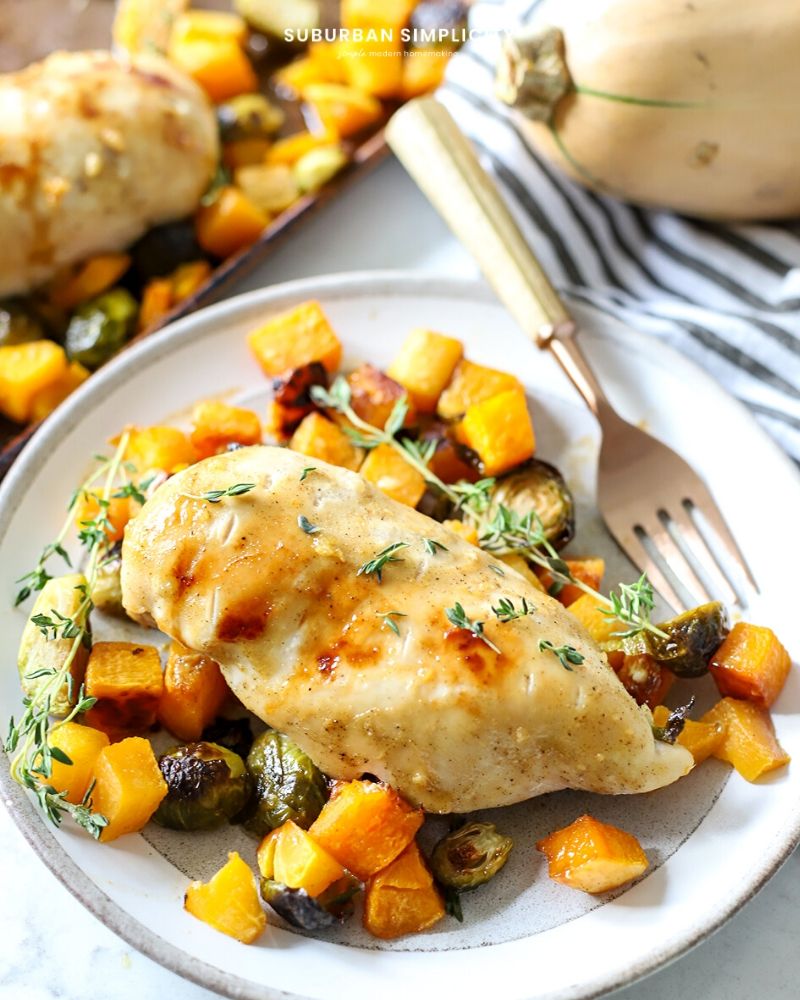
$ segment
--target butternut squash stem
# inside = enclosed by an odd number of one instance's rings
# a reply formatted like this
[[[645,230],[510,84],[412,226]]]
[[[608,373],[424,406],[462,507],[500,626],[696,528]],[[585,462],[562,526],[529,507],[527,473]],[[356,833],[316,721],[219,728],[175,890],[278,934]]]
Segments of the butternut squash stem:
[[[427,483],[439,489],[449,500],[462,509],[468,520],[477,528],[481,527],[480,517],[467,507],[460,506],[462,498],[429,469],[427,465],[406,449],[395,437],[361,419],[350,406],[344,406],[341,411],[353,425],[378,443],[388,444],[413,468],[421,474]],[[559,571],[552,566],[551,559],[558,559],[558,553],[550,543],[545,540],[543,546],[547,552],[547,556],[541,554],[538,549],[526,544],[523,538],[519,545],[508,550],[518,552],[540,567],[548,570],[559,583],[572,584],[610,609],[615,609],[612,600],[594,589],[583,581]],[[642,626],[646,630],[666,639],[666,635],[657,627],[648,621]],[[622,624],[630,626],[630,622],[619,619]]]
[[[42,685],[33,697],[27,713],[32,716],[49,704],[50,699],[63,685],[83,640],[86,629],[86,620],[91,609],[91,595],[97,576],[100,546],[96,541],[92,547],[86,575],[87,579],[86,596],[79,606],[74,619],[80,630],[74,640],[63,666]],[[10,772],[13,779],[23,787],[27,786],[26,776],[30,777],[36,764],[38,726],[32,726],[27,732],[22,745],[11,761]],[[106,477],[101,498],[108,502],[128,444],[129,436],[127,432],[122,435],[114,456],[90,477],[80,489],[86,489],[106,472]],[[63,724],[74,719],[77,713],[77,705],[65,718],[49,725],[43,741],[48,742],[50,735]],[[72,521],[71,516],[59,536],[59,542],[63,540]],[[65,802],[63,807],[68,811],[72,811],[70,804]]]
[[[600,90],[575,83],[574,90],[578,93],[615,102],[639,106],[672,109],[700,109],[709,108],[711,101],[688,101],[653,99],[643,98]]]

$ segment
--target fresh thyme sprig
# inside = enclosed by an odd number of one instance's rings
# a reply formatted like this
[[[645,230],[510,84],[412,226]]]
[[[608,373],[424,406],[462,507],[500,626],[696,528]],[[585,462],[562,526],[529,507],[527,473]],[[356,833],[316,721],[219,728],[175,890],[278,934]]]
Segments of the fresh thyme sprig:
[[[507,598],[501,598],[497,607],[492,607],[492,611],[501,623],[506,623],[529,615],[535,610],[523,596],[519,610],[516,608],[513,601]]]
[[[397,635],[400,636],[400,630],[398,624],[392,619],[399,617],[403,618],[408,616],[400,611],[389,611],[387,612],[380,612],[376,615],[381,618],[383,625],[387,627]]]
[[[621,586],[619,594],[604,595],[573,575],[568,566],[546,537],[541,520],[534,511],[522,516],[502,504],[498,505],[487,525],[485,516],[491,505],[495,479],[486,478],[474,483],[445,484],[428,466],[430,456],[416,442],[396,437],[404,422],[409,408],[405,397],[396,403],[383,429],[370,425],[352,410],[350,387],[341,375],[328,390],[315,385],[311,390],[312,399],[320,406],[335,410],[345,416],[352,426],[346,429],[356,443],[368,449],[385,443],[400,454],[408,464],[419,472],[428,484],[446,496],[468,521],[482,531],[479,541],[482,548],[500,554],[514,552],[521,554],[530,562],[549,570],[556,583],[574,585],[598,601],[601,608],[627,626],[626,637],[644,630],[666,639],[665,633],[652,623],[649,616],[654,604],[653,589],[645,575],[635,584]]]
[[[70,702],[74,694],[71,668],[80,647],[90,643],[89,616],[93,606],[91,592],[96,582],[101,550],[107,539],[102,532],[87,537],[88,559],[85,583],[77,586],[82,598],[74,614],[68,618],[51,609],[51,615],[35,615],[34,622],[50,638],[71,639],[72,644],[60,668],[34,668],[25,677],[42,681],[33,692],[23,698],[23,713],[18,722],[11,718],[4,748],[12,757],[10,773],[19,784],[33,792],[47,817],[58,827],[65,813],[71,815],[75,822],[97,839],[107,824],[107,819],[91,810],[91,787],[80,804],[69,803],[46,779],[51,778],[53,761],[72,764],[67,755],[49,742],[51,734],[60,726],[93,707],[96,699],[86,695],[82,684],[71,709],[64,718],[54,723],[50,722],[50,711],[54,698],[66,686]],[[80,490],[85,491],[101,476],[105,477],[102,493],[95,497],[101,510],[108,503],[128,445],[129,436],[126,432],[120,439],[113,457],[102,465]],[[72,511],[80,491],[70,500],[68,520],[57,538],[45,551],[58,551],[53,546],[62,544],[72,523]],[[37,570],[44,568],[41,557]]]
[[[448,551],[447,547],[441,543],[433,539],[425,537],[423,540],[423,544],[426,552],[430,555],[436,555],[438,551]]]
[[[550,641],[543,639],[539,641],[539,650],[552,652],[559,660],[562,666],[567,670],[572,672],[572,664],[579,665],[583,663],[585,658],[579,651],[570,645],[564,645],[557,647]]]
[[[317,526],[313,524],[303,515],[299,515],[297,520],[298,522],[298,526],[307,534],[312,535],[319,532],[321,529]]]
[[[310,466],[304,467],[299,478],[299,482],[304,482],[311,473],[317,471],[317,467]]]
[[[382,583],[382,574],[386,565],[392,563],[402,562],[403,560],[394,554],[401,549],[408,547],[408,543],[404,542],[397,542],[388,546],[375,555],[372,559],[367,561],[361,565],[357,572],[357,576],[364,575],[375,575],[378,583]]]
[[[239,483],[220,490],[214,490],[208,491],[201,495],[187,494],[182,494],[189,498],[204,501],[211,503],[219,503],[222,499],[230,497],[237,497],[247,493],[254,489],[257,484],[249,483]]]
[[[448,620],[454,627],[470,632],[475,638],[479,639],[495,652],[500,654],[501,650],[485,635],[484,628],[484,622],[472,620],[468,617],[462,605],[458,602],[451,608],[445,608],[445,614]]]

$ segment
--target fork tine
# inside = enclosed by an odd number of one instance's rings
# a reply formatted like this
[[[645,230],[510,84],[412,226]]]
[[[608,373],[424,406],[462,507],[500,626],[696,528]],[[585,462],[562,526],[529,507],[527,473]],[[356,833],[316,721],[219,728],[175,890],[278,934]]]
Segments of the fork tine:
[[[684,553],[672,537],[666,525],[657,520],[654,524],[642,526],[661,557],[683,586],[694,602],[701,603],[711,602],[712,597],[705,585],[699,578]],[[700,601],[696,602],[699,594]]]
[[[680,506],[677,511],[671,511],[667,512],[696,558],[712,577],[715,586],[723,596],[723,600],[728,604],[740,604],[739,598],[727,578],[715,555],[702,535],[696,527],[693,520],[684,507]]]
[[[711,494],[702,482],[698,479],[692,486],[693,495],[684,498],[690,503],[704,516],[733,560],[740,566],[750,584],[756,593],[760,593],[760,589],[744,556]]]
[[[684,609],[684,603],[679,597],[658,566],[651,558],[641,541],[630,528],[619,534],[609,522],[606,523],[620,546],[639,571],[646,573],[650,582],[670,607],[676,612]]]

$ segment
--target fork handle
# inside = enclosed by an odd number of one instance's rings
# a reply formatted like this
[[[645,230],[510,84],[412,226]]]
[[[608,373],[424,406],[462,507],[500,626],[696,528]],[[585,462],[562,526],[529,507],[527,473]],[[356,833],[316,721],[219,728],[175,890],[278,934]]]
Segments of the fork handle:
[[[576,325],[542,268],[502,199],[497,187],[481,165],[473,148],[445,107],[433,98],[422,98],[410,102],[397,111],[385,129],[388,144],[457,237],[476,259],[490,285],[522,329],[541,348],[549,348],[594,413],[611,407],[576,340]]]

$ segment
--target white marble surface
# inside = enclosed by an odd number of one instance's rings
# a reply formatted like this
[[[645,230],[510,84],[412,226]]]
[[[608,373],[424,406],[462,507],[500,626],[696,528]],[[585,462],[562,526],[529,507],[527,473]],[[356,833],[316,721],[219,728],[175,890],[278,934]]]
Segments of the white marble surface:
[[[82,908],[42,865],[0,806],[0,1000],[147,1000],[161,996],[176,1000],[210,1000],[217,995],[182,980],[133,951]],[[441,274],[475,274],[475,267],[395,163],[388,163],[317,217],[274,255],[273,259],[241,285],[242,290],[299,277],[335,271],[382,268],[413,268]],[[686,996],[711,1000],[797,1000],[800,977],[800,954],[796,942],[797,917],[800,912],[800,854],[796,853],[760,895],[714,937],[670,967],[616,995],[621,1000],[677,1000]]]

